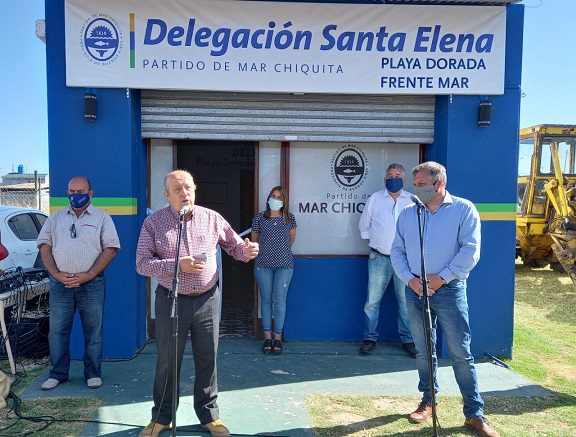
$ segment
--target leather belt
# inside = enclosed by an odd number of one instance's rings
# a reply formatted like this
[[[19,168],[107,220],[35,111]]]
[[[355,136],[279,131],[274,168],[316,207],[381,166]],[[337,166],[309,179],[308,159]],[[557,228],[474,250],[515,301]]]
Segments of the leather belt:
[[[216,283],[213,287],[205,291],[200,291],[188,293],[179,293],[179,297],[197,297],[204,294],[209,293],[215,290],[217,286],[217,284]],[[169,289],[159,284],[158,287],[164,289],[166,293],[170,294],[171,293]]]
[[[199,291],[183,294],[184,293],[180,294],[182,296],[197,297],[201,295],[213,293],[216,289],[218,287],[218,283],[215,283],[210,289],[203,291]]]
[[[384,254],[379,251],[376,249],[372,247],[370,247],[371,250],[379,254],[380,255],[388,257],[390,257],[390,255]]]

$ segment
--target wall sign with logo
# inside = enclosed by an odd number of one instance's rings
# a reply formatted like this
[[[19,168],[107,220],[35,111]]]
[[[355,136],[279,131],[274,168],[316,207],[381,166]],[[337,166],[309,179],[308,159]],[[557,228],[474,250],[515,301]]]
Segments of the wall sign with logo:
[[[165,0],[159,9],[157,0],[102,0],[91,2],[83,0],[65,0],[66,62],[66,82],[68,86],[152,89],[178,89],[226,91],[379,94],[502,94],[504,89],[504,70],[506,23],[506,8],[501,6],[445,6],[238,1],[230,0]]]
[[[384,172],[390,163],[400,163],[405,167],[407,180],[406,185],[409,191],[412,184],[411,169],[418,164],[419,145],[413,144],[335,143],[301,143],[295,142],[290,144],[290,211],[295,214],[298,225],[297,237],[293,249],[294,253],[300,255],[345,255],[366,254],[368,250],[367,241],[361,239],[358,230],[358,222],[367,199],[374,192],[384,188]]]
[[[123,40],[122,35],[119,31],[120,27],[119,23],[113,18],[109,16],[101,14],[94,14],[83,23],[80,30],[83,52],[87,60],[98,65],[106,65],[111,64],[116,61],[121,52],[123,45]]]

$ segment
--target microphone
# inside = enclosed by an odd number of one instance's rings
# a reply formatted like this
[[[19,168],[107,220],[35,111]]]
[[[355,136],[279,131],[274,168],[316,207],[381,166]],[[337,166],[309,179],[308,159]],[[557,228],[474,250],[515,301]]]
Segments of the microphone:
[[[185,206],[181,208],[179,212],[179,216],[182,217],[190,211],[190,206]]]
[[[423,208],[425,206],[421,200],[415,195],[413,195],[412,194],[411,199],[418,207],[422,207]]]

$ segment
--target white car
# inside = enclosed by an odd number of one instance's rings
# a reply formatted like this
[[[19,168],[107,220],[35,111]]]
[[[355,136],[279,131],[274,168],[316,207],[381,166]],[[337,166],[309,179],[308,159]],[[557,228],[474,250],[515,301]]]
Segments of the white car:
[[[0,240],[8,251],[8,257],[0,261],[0,269],[4,270],[14,267],[30,268],[35,266],[38,250],[36,246],[36,240],[41,229],[48,216],[44,212],[34,209],[0,205]]]

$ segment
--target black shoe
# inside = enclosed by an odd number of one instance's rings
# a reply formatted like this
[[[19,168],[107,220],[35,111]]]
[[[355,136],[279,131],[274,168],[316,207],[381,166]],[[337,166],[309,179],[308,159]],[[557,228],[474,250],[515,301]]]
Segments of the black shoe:
[[[263,351],[265,354],[269,354],[272,353],[273,346],[273,342],[272,339],[265,339],[263,345]]]
[[[414,343],[403,343],[402,346],[403,349],[407,352],[410,357],[415,358],[416,358],[417,351]]]
[[[363,344],[358,352],[362,355],[369,355],[376,347],[376,341],[368,340],[364,340]]]
[[[272,352],[275,354],[281,354],[283,350],[283,348],[281,340],[275,339],[273,343],[273,347]]]

